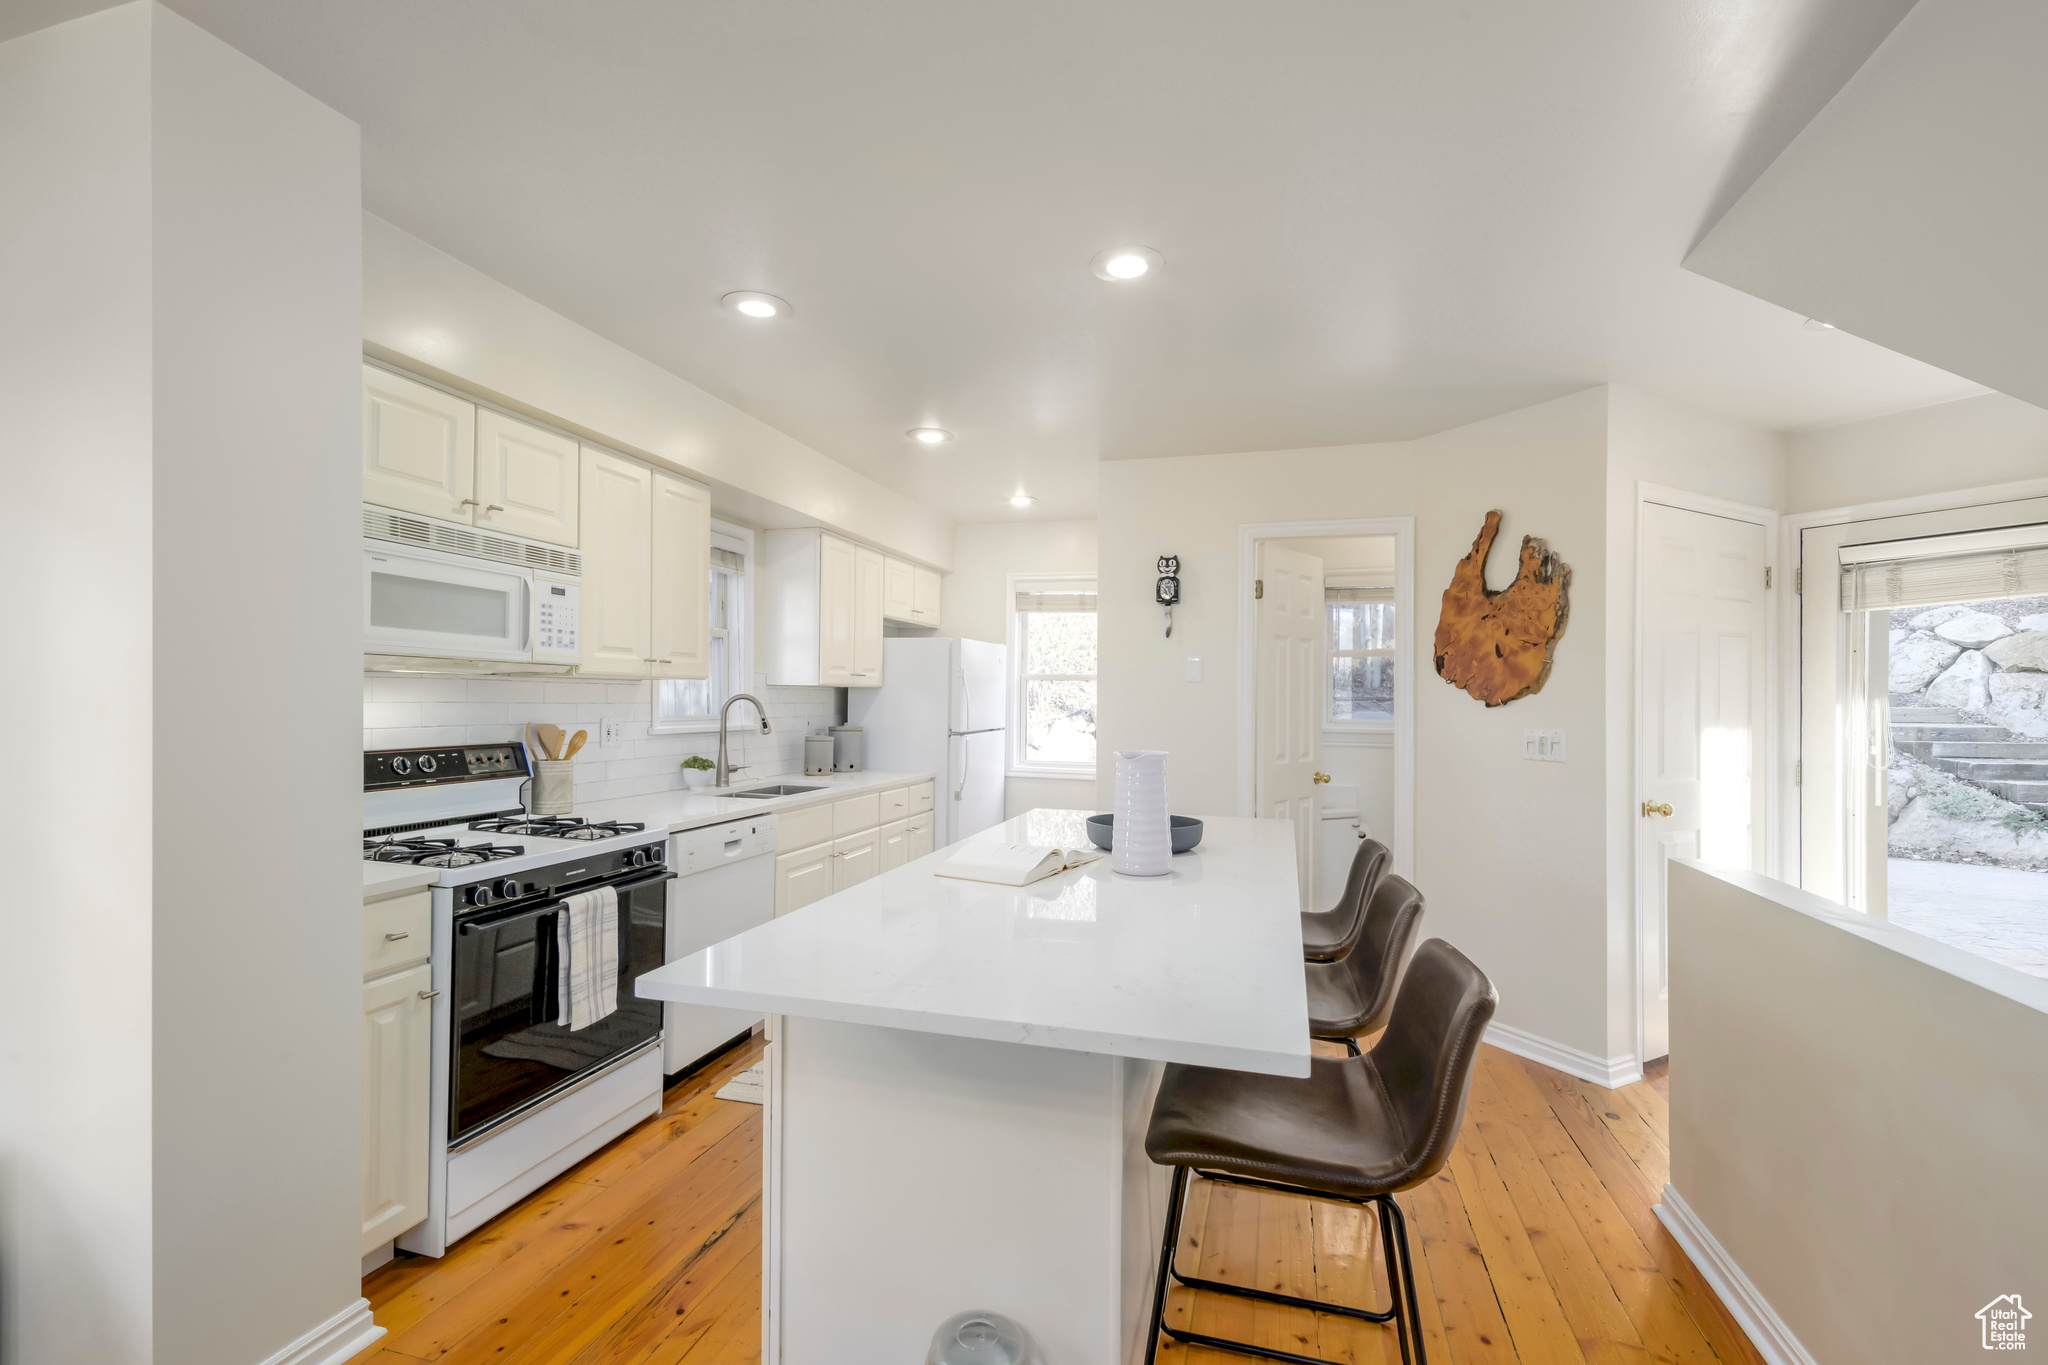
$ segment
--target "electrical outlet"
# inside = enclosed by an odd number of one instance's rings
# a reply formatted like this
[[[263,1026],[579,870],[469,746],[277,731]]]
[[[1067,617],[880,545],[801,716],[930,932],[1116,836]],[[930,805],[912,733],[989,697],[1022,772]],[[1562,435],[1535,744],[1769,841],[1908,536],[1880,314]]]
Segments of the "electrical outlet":
[[[600,747],[608,749],[621,747],[623,740],[622,728],[623,724],[622,720],[617,718],[608,718],[600,721],[600,734],[599,739]]]
[[[1563,763],[1566,759],[1566,735],[1564,730],[1546,730],[1528,729],[1523,732],[1523,759],[1531,761]]]

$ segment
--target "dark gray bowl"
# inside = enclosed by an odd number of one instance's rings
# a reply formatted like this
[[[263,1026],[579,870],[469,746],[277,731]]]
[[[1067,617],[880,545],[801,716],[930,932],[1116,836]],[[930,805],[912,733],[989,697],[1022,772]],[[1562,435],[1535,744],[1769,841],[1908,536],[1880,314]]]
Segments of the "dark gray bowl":
[[[1203,836],[1203,823],[1195,817],[1171,816],[1172,852],[1178,854],[1192,850],[1200,843]],[[1110,850],[1112,846],[1113,814],[1096,814],[1088,817],[1086,824],[1089,840],[1100,849]]]

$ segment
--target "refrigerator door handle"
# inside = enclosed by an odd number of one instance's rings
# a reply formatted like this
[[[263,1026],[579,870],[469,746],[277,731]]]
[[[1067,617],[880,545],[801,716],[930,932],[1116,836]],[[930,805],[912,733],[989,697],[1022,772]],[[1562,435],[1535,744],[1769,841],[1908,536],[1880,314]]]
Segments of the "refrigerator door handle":
[[[964,730],[970,731],[974,729],[971,713],[971,693],[967,686],[964,665],[956,666],[954,682],[957,687],[961,703],[960,710]]]
[[[952,799],[956,802],[963,800],[964,788],[967,776],[968,764],[968,745],[963,742],[950,747],[958,750],[957,779],[949,784],[953,786]]]

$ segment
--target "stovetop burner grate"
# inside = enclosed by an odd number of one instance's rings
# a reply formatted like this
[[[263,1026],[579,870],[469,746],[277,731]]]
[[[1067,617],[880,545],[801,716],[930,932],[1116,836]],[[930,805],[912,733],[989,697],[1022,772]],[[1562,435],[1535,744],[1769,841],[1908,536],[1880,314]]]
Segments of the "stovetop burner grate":
[[[485,843],[461,845],[454,839],[400,838],[364,839],[364,861],[407,864],[440,868],[456,868],[523,856],[526,851],[522,846]]]
[[[575,816],[510,816],[489,818],[472,822],[467,828],[478,832],[587,841],[600,840],[645,831],[645,823],[616,821],[590,821]]]

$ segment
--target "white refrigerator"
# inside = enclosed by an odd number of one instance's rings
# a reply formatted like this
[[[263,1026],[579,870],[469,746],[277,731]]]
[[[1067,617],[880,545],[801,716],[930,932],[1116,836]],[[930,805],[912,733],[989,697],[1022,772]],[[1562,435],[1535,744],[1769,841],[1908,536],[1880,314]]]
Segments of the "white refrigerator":
[[[848,723],[862,727],[865,766],[874,770],[929,771],[935,773],[933,847],[943,847],[1001,822],[1004,817],[1004,788],[1007,748],[1006,647],[992,643],[942,637],[885,639],[882,687],[850,690]]]

